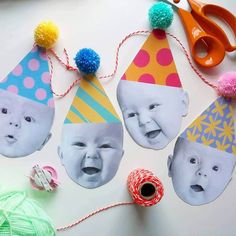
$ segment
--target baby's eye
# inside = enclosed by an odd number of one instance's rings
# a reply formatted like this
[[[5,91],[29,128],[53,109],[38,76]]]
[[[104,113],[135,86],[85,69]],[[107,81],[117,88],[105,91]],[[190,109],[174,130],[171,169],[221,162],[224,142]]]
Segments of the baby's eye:
[[[84,147],[86,147],[86,144],[82,142],[77,142],[73,144],[73,146]]]
[[[24,119],[28,122],[30,123],[35,121],[35,119],[33,117],[29,116],[25,116]]]
[[[1,108],[1,113],[4,114],[8,114],[8,109],[6,108]]]
[[[152,104],[149,106],[149,110],[152,110],[158,107],[160,105],[158,104]]]
[[[128,114],[128,118],[131,118],[137,116],[137,113],[133,112]]]
[[[191,164],[198,164],[198,159],[195,157],[191,157],[189,161]]]
[[[111,148],[113,147],[109,144],[104,144],[99,147],[100,148]]]
[[[219,169],[220,168],[216,165],[215,164],[212,168],[212,170],[216,171],[216,173]]]

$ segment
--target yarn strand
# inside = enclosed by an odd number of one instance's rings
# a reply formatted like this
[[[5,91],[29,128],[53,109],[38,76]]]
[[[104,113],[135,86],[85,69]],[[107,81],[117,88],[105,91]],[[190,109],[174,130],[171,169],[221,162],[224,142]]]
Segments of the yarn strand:
[[[79,224],[89,218],[97,214],[112,208],[120,206],[134,205],[136,203],[132,202],[119,202],[121,203],[116,203],[108,206],[106,207],[101,208],[89,214],[77,221],[69,225],[59,228],[56,229],[58,232],[67,230]]]
[[[148,30],[140,30],[131,33],[124,37],[120,43],[118,45],[115,56],[115,65],[113,70],[110,74],[102,76],[99,76],[98,79],[102,79],[113,78],[116,74],[118,69],[119,63],[119,58],[120,50],[124,43],[130,38],[134,36],[150,34],[152,32]],[[177,37],[170,33],[166,32],[166,34],[176,41],[178,43],[187,59],[189,64],[198,77],[204,82],[208,85],[216,90],[217,90],[217,86],[214,84],[208,81],[197,69],[193,64],[189,55],[186,49],[179,39]],[[82,79],[82,76],[78,78],[72,83],[71,84],[65,92],[61,93],[56,93],[52,87],[52,81],[53,71],[54,69],[52,60],[50,56],[48,54],[48,57],[50,65],[50,85],[52,93],[56,96],[61,98],[67,95],[75,85],[79,84]],[[78,69],[70,65],[69,57],[67,52],[65,48],[63,51],[64,52],[66,59],[66,63],[63,61],[53,49],[49,49],[48,51],[53,55],[60,64],[68,70],[78,72]]]

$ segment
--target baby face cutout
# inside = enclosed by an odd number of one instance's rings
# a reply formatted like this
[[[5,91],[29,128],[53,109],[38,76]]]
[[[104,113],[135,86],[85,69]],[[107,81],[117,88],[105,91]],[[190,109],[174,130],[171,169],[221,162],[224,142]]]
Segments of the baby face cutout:
[[[144,83],[121,80],[118,86],[117,95],[118,101],[121,108],[126,128],[135,142],[144,147],[155,149],[161,149],[165,147],[178,133],[181,125],[182,117],[187,115],[188,105],[188,95],[180,88],[169,87]]]
[[[123,134],[122,125],[117,123],[83,123],[79,124],[67,124],[63,126],[61,146],[57,149],[62,162],[69,176],[73,181],[86,188],[95,188],[105,184],[113,178],[116,173],[123,155]]]
[[[206,204],[216,199],[224,190],[231,179],[232,174],[236,161],[236,157],[232,154],[218,150],[214,148],[198,143],[188,141],[182,138],[178,138],[173,157],[169,156],[168,164],[169,170],[169,175],[172,179],[173,186],[176,193],[182,200],[191,205],[199,205]]]
[[[1,154],[7,157],[21,157],[26,156],[42,148],[51,136],[50,131],[53,122],[54,116],[54,109],[31,100],[14,94],[10,92],[0,89],[0,154]]]

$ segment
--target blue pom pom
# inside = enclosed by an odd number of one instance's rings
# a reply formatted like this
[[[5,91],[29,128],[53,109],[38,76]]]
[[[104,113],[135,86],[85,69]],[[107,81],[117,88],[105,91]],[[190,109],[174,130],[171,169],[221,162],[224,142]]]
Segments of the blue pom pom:
[[[76,55],[74,59],[77,66],[80,71],[86,74],[94,74],[98,69],[100,65],[100,58],[98,54],[93,50],[89,48],[83,48],[85,49],[81,49]]]
[[[164,30],[170,26],[173,20],[173,11],[172,6],[163,2],[159,2],[155,4],[150,8],[148,13],[149,17],[149,21],[153,29],[160,29]]]

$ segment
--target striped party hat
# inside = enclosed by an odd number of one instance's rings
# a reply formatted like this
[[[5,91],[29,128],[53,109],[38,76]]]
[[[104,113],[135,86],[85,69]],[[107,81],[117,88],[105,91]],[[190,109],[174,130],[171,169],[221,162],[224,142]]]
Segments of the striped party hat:
[[[2,89],[18,95],[37,102],[50,107],[54,107],[53,95],[51,91],[50,84],[50,75],[49,71],[47,55],[45,50],[37,46],[35,46],[23,59],[6,77],[3,81],[0,82],[0,89]]]
[[[98,80],[94,75],[86,75],[81,82],[68,113],[64,122],[64,124],[77,123],[81,123],[85,122],[90,123],[121,123],[120,119],[105,92],[102,86]]]
[[[235,120],[233,106],[231,100],[223,98],[224,97],[220,97],[215,101],[195,120],[180,136],[181,137],[188,140],[188,141],[197,142],[217,149],[223,151],[236,155],[236,149],[235,128],[234,123]]]
[[[159,30],[153,30],[136,56],[120,80],[126,80],[130,81],[146,83],[175,87],[181,88],[182,87],[180,79],[177,72],[176,68],[170,48],[168,42],[165,31]]]

